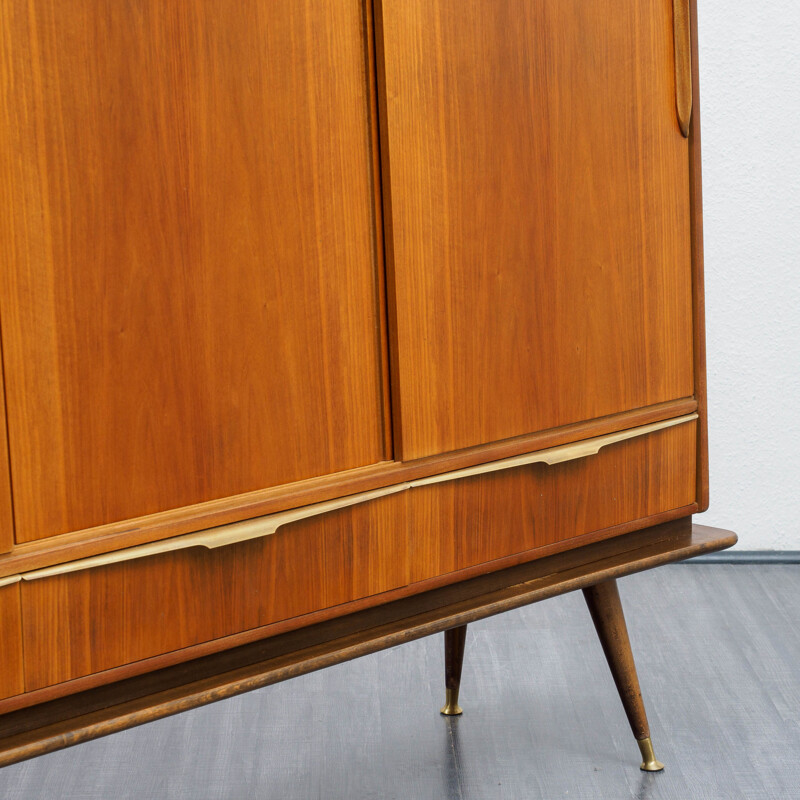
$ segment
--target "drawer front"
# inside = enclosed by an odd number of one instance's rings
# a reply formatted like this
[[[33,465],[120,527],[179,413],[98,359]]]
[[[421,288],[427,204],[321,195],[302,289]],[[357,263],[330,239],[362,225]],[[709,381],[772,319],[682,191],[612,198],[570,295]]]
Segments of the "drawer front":
[[[495,472],[448,483],[424,487],[410,494],[409,522],[412,533],[411,552],[412,582],[550,545],[624,523],[692,505],[696,496],[696,422],[690,422],[605,447],[596,455],[555,465],[533,464],[506,472]]]
[[[272,536],[213,550],[195,548],[21,584],[24,609],[25,676],[28,691],[244,631],[388,590],[409,582],[404,498],[387,497],[386,502],[370,503],[285,526]]]
[[[0,578],[0,699],[19,694],[24,691],[23,676],[22,643],[20,600],[20,583],[15,583],[3,586]]]
[[[212,550],[193,548],[36,580],[21,581],[26,690],[30,691],[119,666],[442,576],[457,579],[457,571],[520,553],[534,559],[537,548],[674,509],[690,507],[695,498],[695,421],[605,446],[598,454],[554,465],[535,464],[429,485],[406,484],[407,490],[283,526],[273,535]]]

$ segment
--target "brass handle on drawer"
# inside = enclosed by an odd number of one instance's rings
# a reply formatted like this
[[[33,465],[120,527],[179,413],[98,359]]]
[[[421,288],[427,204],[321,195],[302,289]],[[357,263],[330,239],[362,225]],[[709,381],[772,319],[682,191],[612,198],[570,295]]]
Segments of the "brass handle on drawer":
[[[202,531],[60,564],[1,579],[9,583],[22,579],[28,581],[55,576],[195,547],[216,548],[272,535],[283,525],[415,488],[536,463],[552,465],[593,455],[606,446],[695,420],[699,414],[692,414],[589,439],[411,481],[400,483],[374,490],[297,508],[253,519],[212,528]]]
[[[692,89],[691,45],[690,12],[690,0],[673,0],[675,73],[676,93],[676,107],[679,126],[684,137],[688,137],[693,104]]]
[[[23,573],[21,579],[28,581],[99,567],[195,547],[212,549],[272,535],[283,525],[396,493],[408,489],[410,485],[403,483],[331,500],[249,520],[242,521],[172,538],[81,559]]]
[[[688,415],[642,426],[595,438],[512,457],[422,479],[410,482],[411,487],[423,486],[535,463],[544,463],[552,465],[597,454],[605,446],[698,419],[698,413]]]

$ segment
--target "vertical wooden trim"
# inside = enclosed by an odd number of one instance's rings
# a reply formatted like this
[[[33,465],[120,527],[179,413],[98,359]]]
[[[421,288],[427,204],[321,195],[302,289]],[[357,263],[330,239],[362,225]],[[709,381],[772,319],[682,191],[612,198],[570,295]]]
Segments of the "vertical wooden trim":
[[[15,696],[24,693],[22,640],[21,601],[21,585],[17,583],[0,588],[0,653],[2,653],[2,664],[0,664],[0,699]]]
[[[14,545],[14,529],[13,506],[10,469],[10,456],[9,451],[3,359],[2,354],[2,346],[0,342],[0,553],[10,552]]]
[[[392,427],[394,439],[394,458],[400,461],[404,460],[402,429],[402,401],[398,359],[398,337],[396,292],[390,162],[388,129],[389,121],[386,91],[383,12],[382,7],[383,0],[369,0],[372,4],[378,108],[382,206],[383,214],[384,252],[389,359],[390,388],[392,400]]]
[[[690,11],[693,111],[690,124],[689,149],[690,210],[691,222],[691,246],[693,277],[694,376],[695,395],[698,405],[699,420],[697,427],[697,502],[700,512],[705,511],[709,504],[708,432],[707,411],[706,337],[705,332],[703,232],[701,140],[700,121],[697,1],[691,0]]]
[[[385,460],[390,461],[394,459],[394,447],[390,363],[391,355],[389,345],[385,247],[386,243],[384,232],[380,129],[380,120],[378,108],[378,83],[375,44],[375,26],[373,0],[363,0],[363,4],[366,59],[366,76],[368,88],[369,106],[368,114],[370,122],[369,139],[372,168],[371,180],[373,188],[373,230],[379,328],[378,332],[381,357],[381,393],[383,404],[383,424]]]

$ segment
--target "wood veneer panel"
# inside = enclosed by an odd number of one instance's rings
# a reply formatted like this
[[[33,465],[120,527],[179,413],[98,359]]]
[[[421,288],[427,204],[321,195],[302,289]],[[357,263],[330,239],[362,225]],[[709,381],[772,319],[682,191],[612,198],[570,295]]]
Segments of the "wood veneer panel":
[[[597,530],[695,503],[695,421],[610,446],[593,456],[553,466],[536,464],[500,473],[494,473],[414,490],[409,496],[412,581],[420,581],[444,573],[538,548]]]
[[[692,369],[692,306],[688,150],[675,116],[672,4],[606,0],[512,0],[500,3],[464,3],[453,0],[381,0],[378,17],[383,119],[383,146],[395,420],[402,459],[416,458],[691,395],[694,389]]]
[[[20,585],[16,584],[0,587],[0,657],[0,699],[20,694],[24,691],[22,645]]]
[[[10,552],[14,545],[14,525],[12,499],[12,493],[10,479],[5,393],[3,373],[2,349],[0,346],[0,553]]]
[[[26,687],[28,691],[246,630],[393,589],[408,583],[408,555],[404,498],[387,497],[385,503],[374,502],[287,526],[271,537],[210,551],[195,549],[23,584],[25,663]]]
[[[0,287],[17,540],[22,542],[374,463],[385,459],[383,409],[367,47],[362,0],[329,3],[193,0],[183,2],[96,0],[0,0],[0,258]]]

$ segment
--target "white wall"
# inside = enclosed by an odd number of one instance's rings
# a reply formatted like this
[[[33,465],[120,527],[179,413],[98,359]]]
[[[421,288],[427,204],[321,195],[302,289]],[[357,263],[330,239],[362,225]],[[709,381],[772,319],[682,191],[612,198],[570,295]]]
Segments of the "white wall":
[[[740,536],[739,549],[800,549],[800,0],[698,0],[703,160],[710,445],[711,508],[697,521],[735,530]]]

